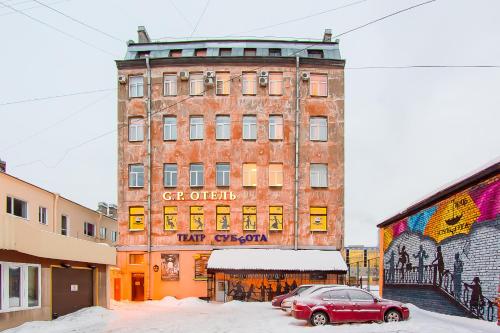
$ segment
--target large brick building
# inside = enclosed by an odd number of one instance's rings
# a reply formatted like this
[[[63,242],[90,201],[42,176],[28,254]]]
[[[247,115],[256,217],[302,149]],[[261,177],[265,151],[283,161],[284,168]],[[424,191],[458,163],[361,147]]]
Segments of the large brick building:
[[[338,41],[332,41],[328,30],[321,42],[266,40],[214,40],[171,42],[151,42],[144,28],[140,27],[138,44],[130,41],[125,59],[118,61],[118,180],[119,222],[118,271],[115,280],[115,298],[132,299],[196,296],[213,298],[206,268],[209,255],[214,249],[247,248],[268,249],[299,250],[339,250],[343,247],[344,218],[344,61],[340,57]],[[345,273],[345,264],[331,269],[321,279],[339,281],[339,273]],[[302,275],[289,278],[282,275],[275,279],[288,284],[304,282],[311,276]],[[247,273],[230,275],[243,283]],[[230,295],[231,281],[225,287]]]

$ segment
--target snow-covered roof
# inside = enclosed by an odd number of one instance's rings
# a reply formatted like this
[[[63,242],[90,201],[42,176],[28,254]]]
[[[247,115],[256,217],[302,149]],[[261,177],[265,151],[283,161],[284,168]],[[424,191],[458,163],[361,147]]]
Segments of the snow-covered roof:
[[[213,251],[208,261],[207,270],[255,270],[280,271],[347,271],[347,266],[339,251],[329,250],[293,250],[271,249],[223,249]]]

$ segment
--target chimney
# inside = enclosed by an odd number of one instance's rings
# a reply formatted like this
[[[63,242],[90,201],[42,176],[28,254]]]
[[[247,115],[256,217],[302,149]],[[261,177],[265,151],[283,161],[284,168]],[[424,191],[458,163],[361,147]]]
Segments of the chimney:
[[[0,159],[0,172],[2,173],[6,173],[6,162]]]
[[[330,29],[325,29],[324,35],[323,38],[323,42],[328,43],[332,42],[332,30]]]
[[[149,36],[147,32],[145,27],[143,26],[139,26],[138,29],[138,43],[150,43],[151,41]]]
[[[108,207],[107,203],[103,202],[99,202],[98,205],[98,209],[96,210],[104,215],[108,215]]]
[[[113,204],[109,204],[108,209],[108,216],[112,218],[117,219],[117,205]]]

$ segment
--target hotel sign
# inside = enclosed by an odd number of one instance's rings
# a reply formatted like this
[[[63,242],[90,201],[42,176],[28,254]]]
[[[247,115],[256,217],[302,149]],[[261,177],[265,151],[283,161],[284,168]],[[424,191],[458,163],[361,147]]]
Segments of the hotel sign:
[[[231,191],[203,191],[181,192],[183,191],[175,192],[167,192],[169,191],[163,193],[163,199],[166,201],[180,201],[189,200],[194,201],[203,200],[232,201],[236,199],[236,194]]]

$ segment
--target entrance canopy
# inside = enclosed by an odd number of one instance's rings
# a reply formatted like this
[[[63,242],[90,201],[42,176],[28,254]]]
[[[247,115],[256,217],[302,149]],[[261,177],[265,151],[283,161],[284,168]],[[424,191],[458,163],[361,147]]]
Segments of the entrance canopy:
[[[302,272],[311,272],[315,271],[345,273],[347,272],[347,266],[339,251],[329,250],[293,250],[271,249],[222,249],[213,251],[208,261],[207,270],[212,272],[221,271],[279,271]]]

